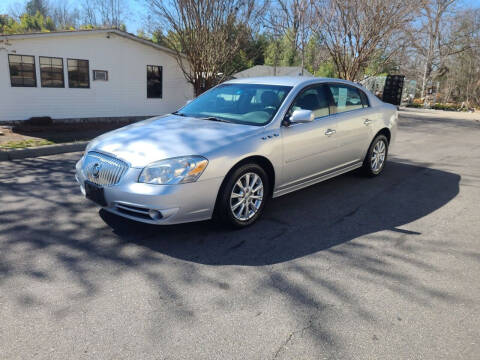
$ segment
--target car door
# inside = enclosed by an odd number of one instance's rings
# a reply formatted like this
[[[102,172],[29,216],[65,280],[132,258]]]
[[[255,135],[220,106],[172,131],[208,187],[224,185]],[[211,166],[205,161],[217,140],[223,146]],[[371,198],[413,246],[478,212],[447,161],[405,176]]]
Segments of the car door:
[[[341,83],[332,83],[327,85],[331,93],[333,100],[333,118],[335,118],[337,125],[337,132],[336,137],[338,149],[337,157],[341,165],[345,165],[362,161],[369,144],[368,143],[371,138],[372,126],[371,128],[372,121],[369,117],[371,111],[369,107],[366,95],[361,93],[361,90],[355,87]]]
[[[281,131],[283,143],[283,159],[284,159],[282,180],[280,186],[287,187],[303,180],[308,181],[310,178],[331,168],[335,165],[335,144],[336,120],[330,116],[330,104],[327,89],[324,85],[318,85],[310,86],[300,92],[293,102],[287,115],[288,118],[294,110],[301,109],[310,110],[314,112],[315,118],[312,122],[282,126]]]

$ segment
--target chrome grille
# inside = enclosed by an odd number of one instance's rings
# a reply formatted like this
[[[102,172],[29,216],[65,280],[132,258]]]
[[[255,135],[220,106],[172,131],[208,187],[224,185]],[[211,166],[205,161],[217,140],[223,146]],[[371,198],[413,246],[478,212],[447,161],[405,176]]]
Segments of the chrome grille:
[[[85,176],[88,180],[98,185],[107,186],[117,184],[128,168],[128,165],[124,162],[118,159],[100,153],[90,152],[85,157],[82,168]]]

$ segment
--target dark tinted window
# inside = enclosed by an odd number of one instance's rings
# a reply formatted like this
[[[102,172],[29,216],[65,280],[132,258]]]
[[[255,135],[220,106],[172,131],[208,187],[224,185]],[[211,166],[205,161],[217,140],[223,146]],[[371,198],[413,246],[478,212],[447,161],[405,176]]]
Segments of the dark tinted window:
[[[322,85],[308,88],[298,95],[293,104],[291,110],[292,112],[297,109],[310,110],[314,112],[315,118],[321,117],[329,115],[329,103],[327,94],[326,87]]]
[[[18,87],[36,87],[36,83],[35,62],[34,56],[16,55],[8,54],[10,75],[11,82],[11,86]]]
[[[358,91],[357,88],[346,85],[340,84],[330,84],[329,87],[333,98],[334,104],[336,108],[336,113],[339,113],[359,109],[363,107],[362,100]]]
[[[162,98],[163,79],[162,78],[162,67],[160,66],[147,65],[147,98]]]
[[[89,64],[88,60],[68,59],[67,62],[68,72],[69,88],[89,88],[90,85],[89,80]]]
[[[41,87],[51,87],[64,88],[63,58],[43,57],[39,57],[40,68],[41,82]]]
[[[366,108],[364,107],[369,107],[369,101],[367,96],[363,91],[359,90],[359,93],[362,100],[363,107]]]

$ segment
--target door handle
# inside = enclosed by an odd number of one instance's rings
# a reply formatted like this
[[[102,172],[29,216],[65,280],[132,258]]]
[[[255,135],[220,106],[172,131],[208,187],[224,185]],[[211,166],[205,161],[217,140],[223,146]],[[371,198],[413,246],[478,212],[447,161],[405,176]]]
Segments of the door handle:
[[[368,119],[365,119],[364,122],[364,124],[368,126],[369,125],[372,123],[372,120]]]
[[[336,130],[332,129],[328,129],[325,131],[325,135],[328,136],[330,136],[336,133]]]

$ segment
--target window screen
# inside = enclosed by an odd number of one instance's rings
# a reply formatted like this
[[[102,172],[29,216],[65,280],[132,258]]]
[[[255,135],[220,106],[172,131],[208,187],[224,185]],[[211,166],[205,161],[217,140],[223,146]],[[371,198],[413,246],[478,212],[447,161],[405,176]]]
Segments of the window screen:
[[[70,59],[67,60],[69,87],[72,88],[90,88],[89,71],[89,64],[88,60]]]
[[[41,84],[42,87],[47,87],[64,88],[63,58],[45,57],[40,56],[39,59],[40,66]]]
[[[336,108],[336,112],[339,113],[358,109],[363,108],[362,101],[360,97],[359,91],[355,88],[347,85],[334,84],[330,84],[329,86]]]
[[[36,80],[35,61],[34,56],[18,55],[8,54],[9,63],[10,77],[11,82],[11,86],[16,87],[36,87]]]
[[[162,85],[163,81],[162,76],[162,66],[147,65],[147,98],[162,98]]]

